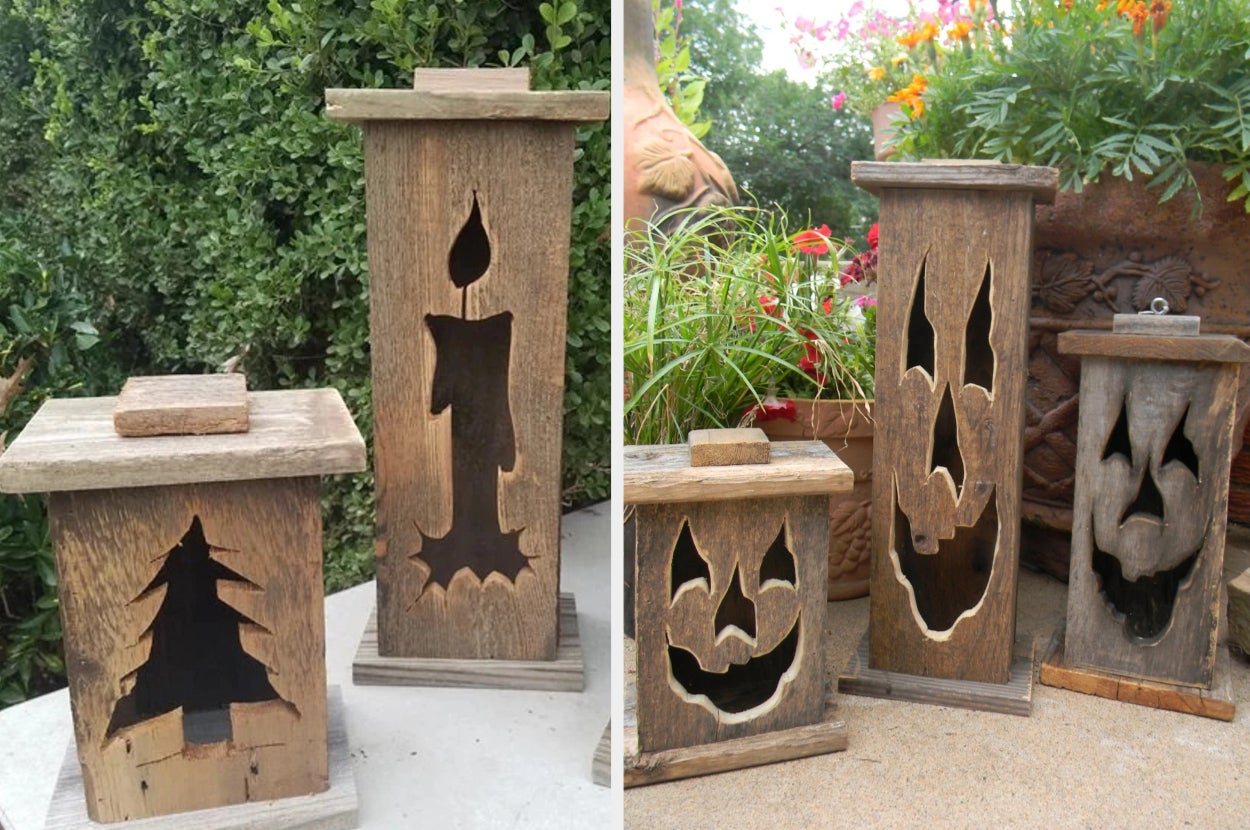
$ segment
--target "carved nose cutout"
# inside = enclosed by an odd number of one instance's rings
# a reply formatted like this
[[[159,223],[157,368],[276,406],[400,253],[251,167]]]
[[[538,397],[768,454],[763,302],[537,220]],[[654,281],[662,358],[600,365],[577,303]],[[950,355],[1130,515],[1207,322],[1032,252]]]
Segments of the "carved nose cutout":
[[[476,194],[474,191],[472,210],[468,218],[458,234],[449,253],[448,268],[453,283],[459,288],[464,288],[481,278],[487,270],[491,261],[491,245],[482,222],[481,213]]]
[[[925,270],[926,259],[921,262],[917,281],[908,315],[906,334],[906,363],[904,371],[917,366],[927,372],[930,378],[934,377],[935,336],[933,327],[926,314],[926,287]]]
[[[729,585],[716,613],[714,625],[718,639],[730,626],[736,627],[753,640],[756,636],[756,606],[741,590],[741,577],[739,569],[736,565]]]
[[[940,467],[946,468],[954,482],[957,495],[961,489],[964,481],[964,465],[958,438],[958,426],[949,384],[945,387],[934,425],[930,469],[931,473]]]
[[[1164,514],[1165,510],[1162,496],[1155,482],[1148,464],[1143,471],[1142,480],[1135,498],[1128,506],[1120,517],[1120,524],[1135,516],[1142,516],[1164,522]]]

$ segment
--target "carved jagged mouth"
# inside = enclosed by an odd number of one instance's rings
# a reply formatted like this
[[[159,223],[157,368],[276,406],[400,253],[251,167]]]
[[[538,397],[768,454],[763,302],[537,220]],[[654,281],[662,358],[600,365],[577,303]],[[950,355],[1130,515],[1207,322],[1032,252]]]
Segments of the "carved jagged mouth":
[[[1189,577],[1193,570],[1199,554],[1195,553],[1171,569],[1142,577],[1134,582],[1123,577],[1121,564],[1117,558],[1094,547],[1092,568],[1097,578],[1099,590],[1113,618],[1123,623],[1126,632],[1133,638],[1143,641],[1155,640],[1167,630],[1171,621],[1179,588]]]
[[[756,656],[741,665],[732,665],[724,672],[707,672],[701,668],[697,658],[687,650],[670,644],[668,648],[669,660],[673,677],[689,696],[705,695],[717,710],[735,714],[752,709],[768,701],[778,690],[784,677],[794,663],[797,653],[801,617],[795,621],[789,634],[770,652]]]

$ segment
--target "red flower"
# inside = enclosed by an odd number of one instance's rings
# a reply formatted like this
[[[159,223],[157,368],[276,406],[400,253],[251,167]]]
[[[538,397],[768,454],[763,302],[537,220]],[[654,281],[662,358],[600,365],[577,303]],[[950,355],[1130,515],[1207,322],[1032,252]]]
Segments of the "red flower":
[[[832,314],[832,297],[826,297],[822,302],[822,308],[826,314]]]
[[[871,250],[876,251],[878,248],[879,223],[874,223],[867,235],[867,241]]]
[[[793,246],[803,253],[815,255],[828,254],[830,249],[827,240],[831,232],[829,226],[825,224],[818,228],[797,233],[792,239]]]
[[[749,410],[748,414],[753,416],[757,422],[782,419],[788,420],[792,422],[796,421],[796,409],[794,401],[790,399],[779,401],[770,394],[762,403]]]

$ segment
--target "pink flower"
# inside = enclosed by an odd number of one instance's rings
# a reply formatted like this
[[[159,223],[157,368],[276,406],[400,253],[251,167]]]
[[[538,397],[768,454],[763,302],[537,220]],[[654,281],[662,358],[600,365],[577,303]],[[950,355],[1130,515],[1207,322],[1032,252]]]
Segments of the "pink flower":
[[[863,308],[874,307],[878,304],[876,298],[868,295],[862,295],[855,298],[854,304],[862,309]]]
[[[856,0],[847,12],[848,17],[853,17],[862,13],[864,9],[864,4],[863,0]]]
[[[794,26],[799,32],[806,32],[813,28],[814,24],[814,20],[802,17],[795,17]]]
[[[831,98],[831,105],[833,110],[841,110],[844,106],[847,99],[847,94],[844,92],[839,92]]]
[[[804,70],[811,69],[815,63],[815,57],[811,51],[807,50],[802,50],[798,56],[798,60],[800,67]]]

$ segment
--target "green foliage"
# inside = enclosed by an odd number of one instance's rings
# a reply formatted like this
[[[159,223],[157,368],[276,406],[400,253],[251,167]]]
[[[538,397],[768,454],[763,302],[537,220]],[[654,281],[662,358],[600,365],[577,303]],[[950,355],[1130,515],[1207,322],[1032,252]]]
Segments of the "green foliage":
[[[699,120],[707,80],[690,71],[691,53],[689,40],[681,31],[683,13],[679,3],[668,4],[661,0],[652,0],[657,41],[656,70],[660,88],[680,121],[698,138],[703,138],[711,128],[712,120]]]
[[[850,183],[850,161],[872,157],[869,125],[847,113],[832,111],[826,91],[793,81],[780,71],[764,74],[760,69],[763,44],[751,21],[741,15],[731,0],[692,0],[684,5],[685,29],[690,38],[693,71],[710,79],[702,111],[718,127],[709,134],[706,146],[724,159],[740,190],[763,206],[777,205],[796,222],[826,223],[847,236],[862,237],[876,219],[876,198]]]
[[[209,371],[238,356],[253,389],[336,386],[368,441],[372,422],[363,169],[360,130],[325,118],[322,92],[328,87],[406,87],[417,66],[529,66],[535,89],[607,89],[610,63],[609,0],[520,4],[499,0],[307,0],[244,4],[210,0],[0,0],[0,251],[21,241],[22,262],[0,258],[0,325],[12,327],[11,296],[38,307],[45,347],[6,423],[13,431],[47,394],[114,393],[128,373]],[[566,376],[564,497],[572,505],[602,499],[608,495],[609,333],[609,129],[601,125],[578,129]],[[368,578],[372,572],[373,480],[365,474],[325,482],[326,588],[331,591]],[[0,501],[0,531],[10,540],[27,539],[27,516],[7,497]],[[55,283],[33,284],[31,264],[56,262]],[[15,559],[11,544],[0,550],[0,574]],[[17,342],[0,329],[0,354]],[[54,371],[52,353],[59,348],[68,362]],[[101,343],[80,352],[95,335]]]
[[[775,391],[806,397],[871,398],[875,361],[875,308],[862,309],[838,289],[837,242],[810,231],[790,233],[784,214],[737,207],[694,211],[669,235],[647,230],[633,234],[626,247],[623,324],[623,361],[627,384],[625,441],[643,444],[684,442],[690,429],[736,426],[749,410]],[[832,261],[819,258],[832,252]]]
[[[1165,201],[1192,183],[1190,160],[1228,164],[1229,200],[1242,200],[1250,210],[1250,0],[1176,0],[1159,28],[1149,16],[1136,34],[1130,18],[1116,14],[1115,2],[1100,10],[1091,3],[1077,3],[1068,11],[1053,3],[1021,0],[1009,35],[994,48],[952,60],[929,79],[924,117],[901,126],[896,143],[910,157],[977,157],[1060,167],[1062,188],[1076,190],[1106,174],[1127,179],[1144,176]]]

